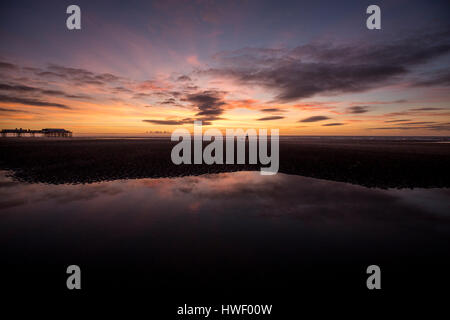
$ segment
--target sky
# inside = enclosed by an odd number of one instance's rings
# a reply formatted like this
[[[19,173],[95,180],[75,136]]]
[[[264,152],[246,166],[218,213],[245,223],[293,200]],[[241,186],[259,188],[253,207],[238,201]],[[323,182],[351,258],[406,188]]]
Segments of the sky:
[[[202,0],[180,1],[26,1],[1,1],[0,10],[0,128],[65,128],[77,134],[138,134],[162,132],[169,133],[180,127],[192,130],[194,120],[200,120],[207,128],[279,128],[282,135],[450,135],[450,3],[446,1],[309,1],[206,1]],[[66,26],[66,8],[74,3],[81,8],[81,30],[69,30]],[[369,30],[366,26],[367,6],[377,4],[381,10],[381,30]]]

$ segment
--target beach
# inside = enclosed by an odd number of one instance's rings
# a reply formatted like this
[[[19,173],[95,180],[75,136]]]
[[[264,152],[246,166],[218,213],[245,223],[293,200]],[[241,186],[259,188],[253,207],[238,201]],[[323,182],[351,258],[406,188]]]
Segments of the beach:
[[[82,292],[97,294],[127,291],[146,295],[149,291],[158,292],[156,309],[162,312],[173,307],[167,303],[187,303],[186,297],[220,303],[229,299],[276,303],[278,312],[292,313],[298,298],[292,291],[319,298],[356,297],[366,294],[366,267],[375,263],[382,268],[382,291],[395,296],[420,289],[429,292],[438,284],[447,285],[449,227],[449,144],[435,139],[409,139],[297,137],[280,140],[280,172],[274,175],[259,174],[261,165],[173,165],[170,160],[171,148],[176,143],[163,138],[143,139],[139,138],[0,139],[1,164],[0,177],[0,249],[5,263],[3,269],[8,276],[2,285],[10,292],[33,292],[40,288],[53,293],[66,293],[66,267],[76,263],[82,270]]]
[[[0,170],[10,170],[14,178],[26,182],[38,182],[54,184],[71,183],[88,183],[121,179],[176,177],[211,173],[260,170],[262,165],[238,164],[229,165],[221,164],[188,164],[174,165],[171,160],[171,150],[176,143],[167,138],[137,139],[139,138],[110,138],[106,139],[88,138],[54,139],[50,138],[2,138],[0,142]],[[450,145],[446,142],[448,138],[409,138],[325,137],[295,137],[280,140],[280,165],[279,172],[380,188],[450,187]]]

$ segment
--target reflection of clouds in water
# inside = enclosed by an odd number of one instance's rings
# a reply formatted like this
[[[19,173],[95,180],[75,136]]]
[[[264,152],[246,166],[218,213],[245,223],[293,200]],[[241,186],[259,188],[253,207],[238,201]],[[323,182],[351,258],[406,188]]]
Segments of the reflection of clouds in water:
[[[237,172],[176,179],[169,179],[173,182],[163,184],[164,194],[173,197],[190,197],[195,200],[195,206],[198,211],[202,206],[210,207],[210,203],[214,202],[216,206],[215,211],[239,210],[244,213],[255,213],[260,216],[272,217],[281,216],[289,216],[322,223],[337,221],[343,221],[355,223],[370,220],[388,221],[399,222],[406,217],[423,220],[444,218],[441,213],[449,210],[448,202],[450,198],[448,190],[435,189],[395,190],[386,190],[369,188],[349,184],[297,176],[280,174],[273,176],[262,176],[257,172]],[[425,207],[424,203],[430,204]]]
[[[446,189],[384,190],[367,188],[349,184],[282,174],[271,176],[263,176],[256,172],[236,172],[207,175],[171,178],[123,180],[82,185],[52,185],[16,183],[2,174],[0,178],[1,209],[30,205],[29,210],[38,210],[38,203],[45,203],[48,210],[52,210],[51,204],[58,204],[70,209],[70,203],[76,203],[77,210],[84,212],[92,212],[97,208],[128,216],[172,214],[182,215],[191,212],[212,216],[217,215],[236,216],[242,218],[247,216],[272,217],[293,217],[309,223],[352,223],[352,224],[389,221],[399,223],[406,218],[423,221],[430,220],[448,220],[450,191]]]
[[[41,202],[54,201],[62,204],[76,201],[91,200],[104,195],[108,195],[113,196],[123,192],[123,189],[117,186],[108,184],[98,183],[87,185],[57,185],[25,183],[14,181],[7,177],[5,172],[0,172],[0,196],[2,200],[0,202],[0,209],[34,203]]]
[[[155,191],[164,196],[177,196],[188,195],[198,197],[205,200],[207,199],[234,198],[238,198],[242,197],[242,193],[258,193],[269,191],[278,183],[282,183],[283,179],[282,175],[278,175],[269,177],[263,177],[257,172],[236,172],[232,173],[222,173],[207,175],[195,176],[191,176],[180,178],[168,178],[156,179],[152,181],[146,181],[149,179],[144,179],[139,182],[144,185],[155,189]]]
[[[120,188],[112,185],[93,184],[91,185],[77,185],[76,188],[67,188],[67,186],[62,187],[66,190],[59,190],[57,187],[44,193],[40,197],[35,200],[39,201],[54,200],[63,203],[75,201],[90,200],[94,199],[101,196],[105,195],[114,196],[124,191]]]

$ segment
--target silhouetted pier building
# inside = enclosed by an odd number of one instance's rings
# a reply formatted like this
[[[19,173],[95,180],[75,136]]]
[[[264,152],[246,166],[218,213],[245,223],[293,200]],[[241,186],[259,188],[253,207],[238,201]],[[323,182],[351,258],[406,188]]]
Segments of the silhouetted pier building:
[[[29,136],[33,137],[37,136],[50,137],[72,137],[72,132],[64,129],[47,128],[39,130],[33,130],[27,129],[18,128],[14,129],[3,129],[1,132],[1,136],[4,137],[11,136],[16,137]]]

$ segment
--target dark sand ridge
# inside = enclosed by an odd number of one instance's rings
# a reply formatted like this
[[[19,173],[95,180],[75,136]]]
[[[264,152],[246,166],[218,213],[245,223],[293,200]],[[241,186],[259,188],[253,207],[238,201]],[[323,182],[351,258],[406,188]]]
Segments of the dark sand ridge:
[[[171,177],[243,170],[259,170],[262,165],[173,165],[170,157],[171,149],[177,143],[162,139],[59,139],[5,138],[0,140],[0,169],[12,170],[14,178],[22,181],[58,184],[63,183],[87,183],[99,181],[134,178]],[[352,139],[300,139],[280,141],[280,172],[381,188],[396,187],[450,187],[450,143],[433,143],[417,141]]]

